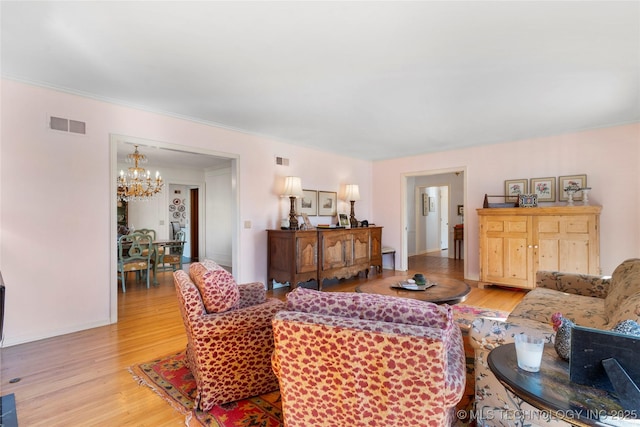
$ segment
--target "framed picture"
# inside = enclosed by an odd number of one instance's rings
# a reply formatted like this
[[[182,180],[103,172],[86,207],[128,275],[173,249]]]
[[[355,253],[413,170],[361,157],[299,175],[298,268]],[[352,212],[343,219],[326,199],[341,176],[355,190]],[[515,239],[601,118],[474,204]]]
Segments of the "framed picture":
[[[308,215],[304,213],[301,214],[304,222],[303,227],[302,229],[307,230],[311,230],[315,229],[315,228],[309,219]]]
[[[538,205],[538,198],[537,194],[521,194],[517,197],[519,197],[519,204],[518,202],[519,207],[537,207]]]
[[[506,201],[517,202],[519,194],[526,194],[528,191],[528,179],[515,179],[513,180],[505,180],[505,196],[507,196]]]
[[[318,216],[335,216],[337,213],[337,192],[318,191]]]
[[[303,190],[303,197],[297,199],[297,210],[299,214],[305,214],[309,216],[317,216],[317,201],[318,203],[317,195],[317,191],[313,190]]]
[[[555,192],[556,184],[556,177],[548,177],[544,178],[530,178],[530,190],[532,194],[536,194],[538,202],[554,202],[556,199],[556,190]]]
[[[349,218],[347,214],[342,213],[340,214],[339,215],[339,226],[346,227],[350,227],[350,223]]]
[[[568,201],[569,197],[565,190],[567,187],[574,186],[578,188],[585,188],[587,185],[587,177],[585,173],[581,175],[561,176],[558,177],[558,192],[560,201]],[[583,195],[581,191],[573,195],[573,201],[579,201],[583,199]]]
[[[462,205],[457,205],[457,214],[460,216],[464,216],[464,206]]]
[[[423,193],[422,196],[422,215],[427,217],[429,209],[428,195],[425,193]]]
[[[429,197],[429,212],[435,212],[435,197]]]

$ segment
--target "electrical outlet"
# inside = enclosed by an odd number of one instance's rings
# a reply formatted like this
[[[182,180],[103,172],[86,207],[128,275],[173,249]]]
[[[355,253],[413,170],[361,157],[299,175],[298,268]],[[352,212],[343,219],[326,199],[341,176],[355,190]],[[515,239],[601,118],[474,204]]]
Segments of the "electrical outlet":
[[[249,229],[253,226],[252,225],[251,221],[244,221],[244,227],[245,229]]]

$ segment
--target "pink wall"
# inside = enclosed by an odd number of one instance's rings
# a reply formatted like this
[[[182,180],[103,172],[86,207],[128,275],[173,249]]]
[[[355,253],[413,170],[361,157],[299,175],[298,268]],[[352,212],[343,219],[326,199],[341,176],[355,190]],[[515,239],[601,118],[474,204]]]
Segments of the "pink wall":
[[[466,249],[469,279],[478,275],[477,219],[472,213],[481,206],[483,193],[501,193],[504,179],[552,176],[587,173],[593,202],[603,204],[601,257],[604,272],[609,272],[624,258],[640,255],[639,194],[640,124],[538,139],[371,163],[271,140],[265,138],[1,79],[0,180],[0,268],[8,287],[4,345],[11,345],[107,324],[115,320],[111,315],[117,289],[114,281],[115,255],[111,250],[115,227],[115,198],[111,176],[116,167],[111,158],[110,134],[118,134],[229,154],[238,157],[239,225],[251,220],[252,228],[238,230],[239,269],[235,273],[239,282],[266,281],[266,228],[279,227],[279,220],[288,213],[288,202],[278,196],[284,175],[300,175],[304,188],[340,192],[347,183],[359,183],[362,199],[356,205],[357,216],[384,226],[383,243],[396,247],[402,258],[400,218],[403,174],[451,168],[466,171]],[[50,114],[87,122],[87,136],[80,136],[48,130],[47,124]],[[291,162],[288,168],[275,165],[274,156],[288,157]],[[341,201],[338,208],[348,212],[348,205]]]
[[[609,274],[624,259],[640,256],[640,156],[640,123],[616,127],[446,152],[375,162],[373,166],[373,183],[374,193],[373,210],[376,222],[385,225],[384,244],[398,248],[398,257],[403,257],[401,218],[403,176],[443,169],[465,169],[466,188],[465,211],[465,244],[467,279],[477,279],[479,274],[477,209],[482,207],[484,194],[504,194],[504,180],[580,174],[587,174],[587,184],[593,188],[590,196],[591,204],[599,204],[603,206],[601,217],[601,266],[604,274]]]
[[[288,202],[279,197],[283,176],[300,175],[304,188],[339,192],[346,183],[359,183],[362,198],[357,207],[360,218],[370,217],[371,195],[371,163],[271,140],[261,137],[143,111],[1,79],[0,207],[0,268],[8,288],[4,345],[11,345],[107,324],[113,321],[111,304],[115,304],[117,287],[112,281],[116,255],[111,253],[115,219],[115,195],[112,191],[111,174],[117,167],[111,164],[110,134],[116,134],[226,153],[238,158],[239,210],[237,224],[251,221],[252,229],[238,228],[238,271],[234,272],[239,282],[266,281],[266,229],[280,226],[280,218],[288,214]],[[47,118],[51,115],[87,122],[87,136],[81,136],[49,130]],[[275,155],[290,158],[290,167],[275,166]],[[345,202],[339,202],[339,208],[347,209]]]

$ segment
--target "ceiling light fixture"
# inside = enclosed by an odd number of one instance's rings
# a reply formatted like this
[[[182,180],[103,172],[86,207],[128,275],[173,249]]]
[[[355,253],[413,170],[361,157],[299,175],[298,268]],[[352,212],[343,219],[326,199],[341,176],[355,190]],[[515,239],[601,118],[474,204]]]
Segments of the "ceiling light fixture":
[[[135,145],[135,149],[133,153],[127,155],[126,161],[135,165],[128,168],[127,174],[121,169],[117,182],[118,186],[117,191],[118,200],[127,202],[134,201],[144,201],[149,200],[161,192],[164,184],[159,172],[157,171],[154,179],[152,179],[149,171],[139,165],[147,162],[146,156],[138,152],[138,145]]]

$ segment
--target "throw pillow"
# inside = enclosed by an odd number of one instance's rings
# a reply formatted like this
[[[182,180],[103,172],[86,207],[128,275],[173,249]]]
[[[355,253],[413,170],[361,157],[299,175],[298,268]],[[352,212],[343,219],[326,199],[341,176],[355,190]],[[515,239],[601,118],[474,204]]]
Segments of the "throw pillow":
[[[367,320],[371,320],[422,326],[439,329],[445,329],[454,325],[452,309],[446,305],[441,306],[431,303],[410,299],[401,299],[396,297],[383,295],[349,292],[325,292],[308,289],[302,287],[298,287],[287,295],[287,310],[293,311]]]
[[[237,306],[240,297],[237,283],[231,274],[222,267],[210,269],[201,263],[191,263],[189,270],[191,279],[199,290],[206,309],[208,313],[217,313],[227,311]]]

